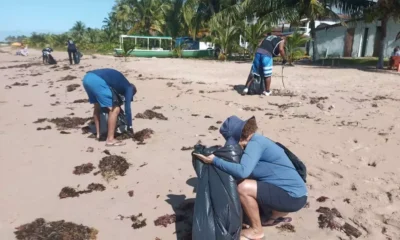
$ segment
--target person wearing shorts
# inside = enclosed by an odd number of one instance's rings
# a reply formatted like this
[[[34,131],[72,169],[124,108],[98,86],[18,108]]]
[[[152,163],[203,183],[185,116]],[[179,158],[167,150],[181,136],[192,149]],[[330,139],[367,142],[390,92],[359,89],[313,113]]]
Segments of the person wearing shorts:
[[[118,116],[121,110],[120,106],[122,102],[115,100],[122,96],[125,100],[125,107],[126,120],[128,127],[128,131],[133,134],[132,122],[131,103],[133,101],[133,97],[136,93],[136,87],[128,81],[122,73],[113,69],[99,69],[88,72],[84,77],[83,82],[84,88],[88,95],[90,104],[94,104],[94,109],[93,116],[96,129],[97,139],[100,139],[100,115],[101,109],[109,110],[108,123],[108,131],[107,135],[106,146],[120,146],[125,144],[124,142],[116,140],[114,137],[117,124]]]
[[[283,222],[290,222],[292,218],[286,217],[288,213],[296,212],[303,208],[307,202],[308,191],[305,183],[284,151],[284,150],[271,140],[257,133],[257,126],[256,119],[253,117],[246,121],[244,121],[235,116],[231,116],[223,124],[220,131],[227,141],[227,145],[234,144],[239,144],[244,150],[240,163],[235,163],[229,162],[214,156],[215,155],[206,156],[195,154],[199,159],[208,164],[212,164],[221,170],[231,175],[239,180],[238,187],[238,192],[243,209],[249,220],[249,228],[242,230],[242,237],[249,239],[259,239],[264,237],[262,226],[273,226]],[[260,208],[263,212],[272,211],[271,217],[262,222],[260,215]]]
[[[283,37],[276,36],[268,33],[266,37],[260,42],[259,46],[256,51],[253,61],[251,69],[246,85],[245,89],[243,90],[243,94],[248,94],[248,89],[251,83],[254,79],[254,75],[260,76],[261,74],[265,79],[265,91],[261,94],[268,96],[271,94],[270,89],[272,76],[273,64],[273,58],[280,55],[283,59],[282,65],[286,63],[284,46],[285,48],[285,42]]]

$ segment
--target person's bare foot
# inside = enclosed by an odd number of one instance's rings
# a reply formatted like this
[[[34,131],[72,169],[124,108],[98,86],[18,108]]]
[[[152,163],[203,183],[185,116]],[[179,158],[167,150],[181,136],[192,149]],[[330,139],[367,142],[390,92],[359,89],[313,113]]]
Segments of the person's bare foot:
[[[247,229],[242,230],[241,235],[242,236],[248,239],[255,240],[256,240],[264,238],[265,235],[262,228],[258,229],[249,228]]]

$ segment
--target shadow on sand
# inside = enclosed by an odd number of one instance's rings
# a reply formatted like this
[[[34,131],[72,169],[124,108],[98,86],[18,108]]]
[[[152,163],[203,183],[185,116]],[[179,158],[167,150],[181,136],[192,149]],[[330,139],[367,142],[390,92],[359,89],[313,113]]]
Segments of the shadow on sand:
[[[192,231],[193,215],[194,205],[195,199],[187,199],[185,195],[180,195],[168,194],[166,202],[170,204],[176,216],[175,231],[176,236],[178,240],[192,240]]]

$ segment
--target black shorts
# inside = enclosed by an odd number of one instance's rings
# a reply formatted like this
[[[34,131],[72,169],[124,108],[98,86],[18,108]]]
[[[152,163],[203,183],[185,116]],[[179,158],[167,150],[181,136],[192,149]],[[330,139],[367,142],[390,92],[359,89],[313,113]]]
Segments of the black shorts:
[[[257,200],[260,207],[265,213],[271,210],[288,213],[292,212],[296,212],[303,208],[307,201],[307,196],[299,197],[301,198],[296,198],[291,196],[284,190],[276,186],[269,183],[261,182],[257,182]]]

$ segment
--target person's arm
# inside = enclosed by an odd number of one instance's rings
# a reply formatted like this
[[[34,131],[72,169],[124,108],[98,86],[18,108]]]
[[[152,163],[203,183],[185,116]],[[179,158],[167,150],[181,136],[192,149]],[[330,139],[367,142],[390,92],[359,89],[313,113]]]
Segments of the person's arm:
[[[285,46],[285,40],[282,40],[279,45],[279,49],[280,55],[282,58],[282,59],[286,59]]]
[[[249,177],[252,172],[259,161],[265,149],[256,141],[250,141],[247,146],[241,159],[240,164],[226,161],[215,156],[213,160],[213,165],[214,165],[221,170],[231,175],[236,178],[243,179]]]

